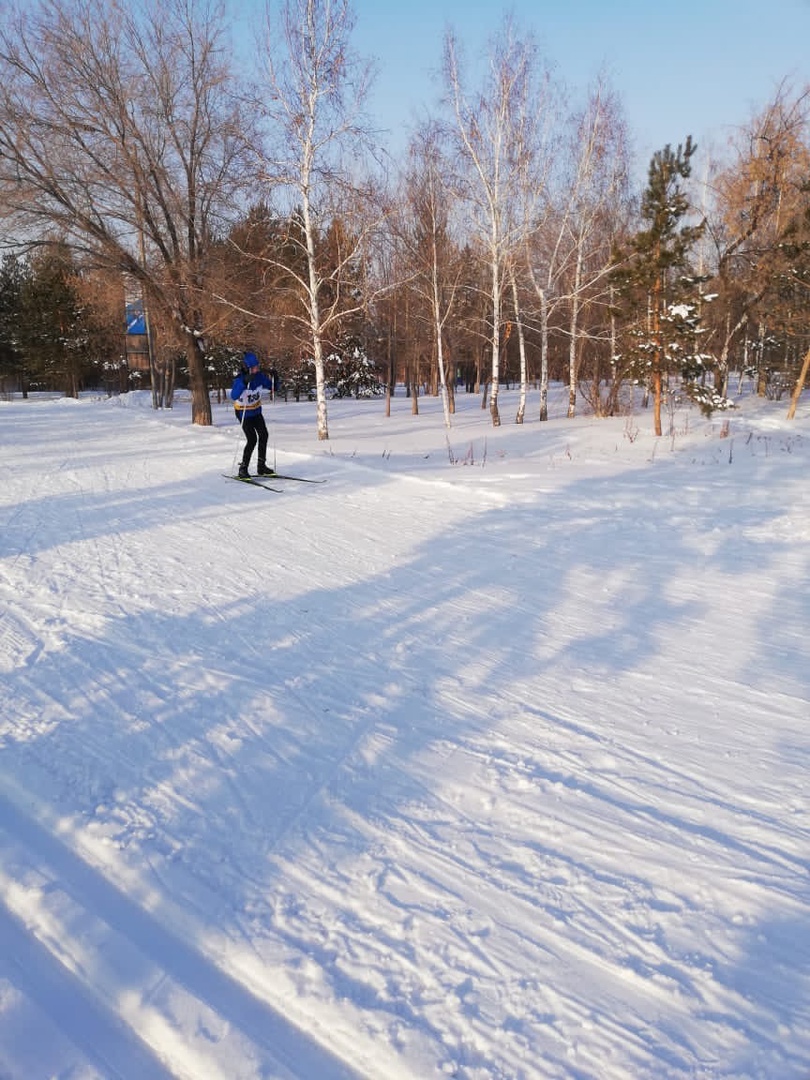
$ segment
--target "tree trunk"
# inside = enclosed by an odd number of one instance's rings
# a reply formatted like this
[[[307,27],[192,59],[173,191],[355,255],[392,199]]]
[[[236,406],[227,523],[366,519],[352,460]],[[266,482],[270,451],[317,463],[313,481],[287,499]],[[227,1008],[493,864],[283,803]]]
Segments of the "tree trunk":
[[[660,361],[656,355],[652,376],[653,392],[654,418],[654,432],[657,437],[662,435],[661,403],[662,399],[662,378]]]
[[[212,426],[212,413],[201,340],[192,329],[186,329],[186,354],[189,370],[189,377],[192,400],[192,423],[202,426]]]
[[[765,398],[767,389],[767,373],[764,359],[765,325],[760,322],[759,329],[759,345],[757,357],[757,395]]]
[[[580,244],[577,249],[577,256],[573,291],[571,303],[569,353],[569,389],[568,418],[574,418],[576,410],[577,374],[577,351],[578,319],[580,303],[580,292],[582,273],[582,248]]]
[[[548,323],[549,317],[547,296],[545,290],[540,294],[541,306],[541,371],[540,394],[540,421],[548,421],[548,390],[549,380],[548,357]]]
[[[521,310],[516,277],[513,272],[511,276],[511,283],[517,328],[520,366],[520,384],[519,403],[515,423],[520,424],[524,423],[527,394],[528,370],[525,343],[525,338],[521,315]]]
[[[659,276],[656,281],[653,297],[653,348],[652,375],[654,410],[654,432],[657,437],[662,435],[661,407],[662,391],[662,382],[660,306],[663,286]]]
[[[492,346],[492,354],[490,400],[490,413],[493,426],[499,426],[501,421],[498,404],[500,368],[500,344],[501,300],[501,284],[500,269],[496,257],[493,257],[492,268],[492,289],[493,311]]]
[[[810,349],[808,349],[803,361],[801,372],[794,388],[789,409],[787,415],[787,419],[792,420],[795,416],[799,398],[803,391],[810,367]]]

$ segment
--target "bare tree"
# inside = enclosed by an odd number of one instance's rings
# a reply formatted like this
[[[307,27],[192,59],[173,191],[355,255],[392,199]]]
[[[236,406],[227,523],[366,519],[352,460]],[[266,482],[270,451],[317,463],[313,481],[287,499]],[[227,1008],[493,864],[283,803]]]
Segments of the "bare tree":
[[[324,370],[325,342],[339,324],[362,310],[368,299],[355,288],[363,274],[364,246],[374,228],[368,213],[373,192],[369,181],[357,175],[357,164],[369,142],[369,131],[363,111],[371,76],[371,65],[361,61],[349,48],[354,19],[348,0],[282,0],[277,19],[268,5],[268,52],[266,70],[266,99],[262,107],[271,130],[263,169],[265,180],[274,191],[287,192],[300,221],[300,230],[289,239],[300,248],[304,256],[300,273],[288,265],[283,268],[293,274],[299,300],[297,319],[302,328],[302,342],[311,349],[315,367],[318,439],[329,439]],[[332,221],[341,221],[343,244],[334,250],[328,263],[321,258],[320,245]],[[353,285],[349,293],[344,286],[348,277]]]
[[[142,285],[153,311],[162,311],[186,353],[192,391],[192,421],[199,424],[212,423],[204,360],[202,303],[206,293],[206,257],[222,214],[237,201],[245,146],[244,122],[231,91],[222,9],[188,0],[129,5],[122,0],[42,0],[5,15],[0,35],[0,208],[16,238],[34,244],[53,234],[98,266],[129,275]]]
[[[451,427],[452,387],[448,385],[444,347],[445,328],[453,311],[462,280],[462,265],[453,235],[453,220],[456,197],[452,184],[451,169],[442,152],[440,131],[435,124],[427,124],[414,134],[411,142],[409,163],[405,183],[403,215],[405,219],[399,232],[399,240],[404,249],[404,262],[408,270],[410,286],[425,301],[432,333],[438,372],[438,384],[446,427]]]
[[[628,186],[627,155],[623,124],[617,99],[600,80],[589,95],[587,106],[582,115],[576,119],[572,174],[568,186],[568,206],[563,218],[568,234],[569,264],[568,295],[569,393],[568,418],[575,416],[579,357],[582,338],[581,318],[585,308],[598,302],[612,267],[612,227],[618,218],[618,207],[626,197]]]
[[[486,77],[477,93],[470,94],[465,85],[454,36],[448,32],[445,44],[445,79],[453,112],[460,154],[468,167],[470,181],[467,190],[473,232],[488,261],[491,307],[491,348],[492,354],[490,408],[493,425],[501,424],[498,403],[503,305],[507,260],[518,243],[526,227],[525,194],[533,189],[529,179],[536,165],[538,124],[543,116],[543,104],[538,95],[536,54],[531,40],[518,38],[508,18],[502,31],[490,44]]]
[[[539,323],[540,337],[540,398],[539,419],[545,422],[548,418],[549,354],[549,338],[552,315],[562,301],[560,282],[565,265],[565,252],[561,250],[567,227],[568,199],[561,210],[548,199],[545,212],[538,217],[533,231],[525,240],[526,261],[528,276],[540,307],[535,317]]]
[[[590,91],[585,109],[570,119],[568,136],[558,152],[559,166],[553,181],[546,186],[549,193],[524,247],[528,276],[538,301],[541,348],[540,420],[547,420],[549,332],[553,315],[568,310],[564,332],[568,338],[569,418],[575,414],[579,356],[583,337],[581,320],[584,310],[602,300],[600,283],[605,283],[611,268],[611,234],[621,216],[621,206],[627,195],[627,152],[619,103],[601,78]]]
[[[786,234],[807,199],[803,190],[810,167],[810,151],[806,142],[810,89],[793,94],[786,85],[780,85],[773,99],[740,130],[731,141],[732,160],[705,185],[712,189],[712,207],[707,216],[706,245],[711,247],[706,259],[713,267],[712,289],[718,293],[721,322],[718,331],[716,385],[725,394],[731,349],[769,294],[784,263]],[[768,302],[762,319],[771,317],[774,305]]]

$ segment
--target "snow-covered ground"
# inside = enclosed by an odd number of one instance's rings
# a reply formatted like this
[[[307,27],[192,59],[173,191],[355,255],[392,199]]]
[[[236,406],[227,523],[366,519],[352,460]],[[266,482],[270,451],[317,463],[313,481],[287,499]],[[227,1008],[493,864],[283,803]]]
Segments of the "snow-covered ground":
[[[331,402],[329,442],[317,442],[312,404],[269,405],[276,466],[326,483],[279,483],[280,495],[227,481],[242,440],[228,405],[216,405],[214,428],[192,427],[188,405],[155,414],[143,398],[0,402],[0,1075],[6,1080],[113,1078],[425,1080],[434,1077],[582,1080],[808,1080],[810,1066],[810,401],[790,424],[785,404],[741,398],[739,411],[709,421],[678,408],[670,435],[654,439],[649,412],[612,420],[564,419],[560,400],[550,422],[513,425],[514,397],[504,393],[501,428],[466,394],[448,435],[438,401],[395,398],[389,419],[381,402]]]

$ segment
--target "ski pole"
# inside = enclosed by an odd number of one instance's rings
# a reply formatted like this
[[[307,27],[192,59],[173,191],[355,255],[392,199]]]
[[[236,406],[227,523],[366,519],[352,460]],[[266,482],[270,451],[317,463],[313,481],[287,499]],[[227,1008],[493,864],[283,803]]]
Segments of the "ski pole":
[[[273,438],[273,471],[277,472],[276,447],[276,435],[275,428],[274,409],[271,410],[271,423]],[[271,396],[271,407],[275,400],[275,390],[273,389]]]

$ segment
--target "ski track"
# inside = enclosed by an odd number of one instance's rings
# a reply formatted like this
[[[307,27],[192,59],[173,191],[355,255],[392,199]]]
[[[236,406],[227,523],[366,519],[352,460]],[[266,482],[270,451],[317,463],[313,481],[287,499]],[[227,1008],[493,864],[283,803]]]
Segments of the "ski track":
[[[507,503],[483,471],[455,469],[448,480],[345,457],[310,462],[331,482],[266,499],[218,481],[232,431],[200,433],[121,409],[112,452],[108,406],[81,406],[75,443],[44,427],[42,456],[59,467],[37,474],[12,431],[2,438],[10,475],[0,502],[4,538],[0,580],[1,733],[4,759],[0,805],[0,1075],[259,1077],[460,1077],[466,1080],[797,1079],[810,1071],[807,936],[796,936],[807,906],[806,682],[786,660],[802,646],[807,608],[787,597],[771,665],[744,651],[773,618],[774,595],[740,555],[751,544],[775,561],[795,533],[790,497],[764,510],[755,492],[772,493],[773,447],[751,439],[748,465],[768,474],[742,506],[699,471],[719,468],[727,447],[697,445],[655,466],[689,471],[675,501],[647,520],[628,520],[645,482],[640,468],[618,475],[607,508],[601,479],[580,479],[575,500],[548,497],[580,453],[574,436],[548,451],[548,472],[515,470],[514,499]],[[13,1049],[20,1022],[48,1033],[33,1072],[23,1072],[30,1044]],[[784,563],[793,582],[807,581],[808,558],[793,544]],[[199,461],[194,491],[173,477],[187,457]],[[802,956],[787,1000],[780,972],[794,950]],[[692,658],[715,660],[695,686]],[[788,746],[765,748],[768,721]],[[686,633],[694,643],[689,656],[675,644]],[[421,519],[442,523],[434,538]]]

